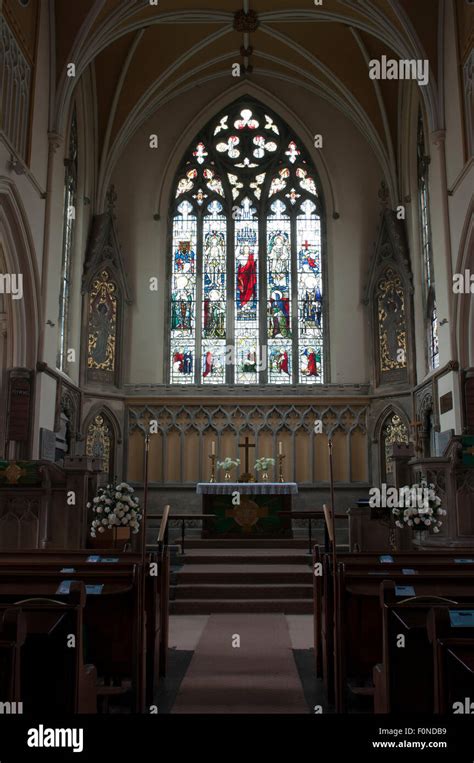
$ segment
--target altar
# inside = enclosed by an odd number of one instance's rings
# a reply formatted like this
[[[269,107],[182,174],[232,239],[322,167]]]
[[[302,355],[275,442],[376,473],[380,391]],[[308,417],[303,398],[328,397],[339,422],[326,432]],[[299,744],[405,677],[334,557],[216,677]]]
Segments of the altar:
[[[198,483],[196,491],[202,498],[203,514],[214,514],[213,518],[207,517],[203,523],[202,538],[277,538],[292,538],[291,516],[292,496],[298,493],[297,483],[267,482],[256,483],[248,482],[214,482],[212,483]],[[288,512],[282,516],[279,512]]]

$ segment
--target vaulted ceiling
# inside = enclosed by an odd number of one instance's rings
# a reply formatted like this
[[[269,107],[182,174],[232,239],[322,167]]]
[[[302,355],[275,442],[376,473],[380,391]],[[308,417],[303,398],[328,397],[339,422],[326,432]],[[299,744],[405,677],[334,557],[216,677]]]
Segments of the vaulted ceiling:
[[[176,98],[211,79],[222,83],[223,91],[237,84],[231,73],[232,63],[243,61],[240,49],[244,42],[243,33],[234,29],[234,15],[248,0],[159,0],[156,6],[146,0],[55,0],[57,90],[55,128],[63,133],[74,82],[66,76],[66,63],[75,62],[78,75],[92,65],[97,89],[99,153],[108,155],[119,143],[122,147],[146,119],[158,109],[163,99]],[[321,6],[315,6],[311,0],[249,0],[251,9],[258,14],[258,28],[250,36],[252,73],[244,75],[264,86],[286,87],[296,85],[320,95],[343,111],[391,157],[397,144],[398,110],[401,82],[387,80],[374,82],[368,78],[368,60],[382,56],[416,59],[428,58],[430,62],[430,83],[423,94],[432,130],[439,127],[438,76],[438,45],[440,0],[325,0]],[[458,13],[464,13],[461,0],[457,1]]]

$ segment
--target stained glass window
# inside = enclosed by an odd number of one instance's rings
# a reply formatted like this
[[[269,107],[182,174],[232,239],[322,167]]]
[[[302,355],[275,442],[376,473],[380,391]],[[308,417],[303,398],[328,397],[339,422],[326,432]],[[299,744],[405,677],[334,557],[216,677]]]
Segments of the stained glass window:
[[[86,438],[86,452],[89,457],[94,458],[102,459],[102,471],[112,477],[112,471],[113,465],[112,461],[113,451],[113,431],[105,416],[101,414],[97,414],[93,419],[88,426]]]
[[[428,362],[430,370],[435,369],[439,366],[438,321],[436,303],[432,249],[431,228],[429,208],[428,177],[429,159],[426,155],[423,117],[420,109],[418,123],[417,156],[418,160],[418,189],[420,232],[423,262],[424,298],[426,321],[426,328],[428,351]]]
[[[323,383],[325,379],[325,343],[326,313],[323,264],[322,233],[324,223],[319,178],[302,142],[269,110],[254,102],[240,101],[216,117],[194,140],[176,177],[171,213],[172,241],[170,280],[170,312],[169,379],[172,384],[306,384]]]
[[[62,259],[59,310],[59,328],[57,366],[61,371],[67,371],[67,355],[69,335],[70,300],[70,292],[72,268],[76,212],[77,190],[78,156],[77,125],[76,111],[74,109],[72,118],[69,139],[68,157],[65,161],[65,184],[63,232]]]

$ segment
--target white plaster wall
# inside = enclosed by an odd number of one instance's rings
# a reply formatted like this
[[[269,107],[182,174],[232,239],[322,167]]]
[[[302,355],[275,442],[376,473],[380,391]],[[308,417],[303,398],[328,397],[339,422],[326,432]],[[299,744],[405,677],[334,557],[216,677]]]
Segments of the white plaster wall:
[[[368,264],[376,236],[379,219],[378,190],[383,175],[368,143],[352,123],[329,104],[300,88],[293,87],[283,94],[280,83],[273,94],[265,81],[266,96],[260,92],[250,92],[269,105],[288,122],[312,153],[317,167],[321,169],[323,190],[328,205],[327,226],[330,326],[331,381],[342,383],[360,383],[369,380],[367,335],[368,325],[365,309],[361,303]],[[202,126],[224,105],[223,99],[218,97],[220,85],[216,83],[204,91],[198,88],[187,95],[185,101],[171,102],[163,108],[135,135],[118,162],[113,177],[118,195],[118,229],[134,299],[126,321],[127,341],[124,356],[125,381],[132,383],[164,383],[165,318],[167,314],[165,272],[168,253],[167,234],[168,206],[174,174],[188,145]],[[325,181],[322,162],[311,143],[314,133],[321,133],[324,141],[323,158],[336,200],[336,210],[331,206],[329,184]],[[158,294],[149,291],[150,276],[158,276],[160,286]],[[159,135],[159,150],[149,149],[149,137],[153,132]],[[331,219],[334,210],[341,216],[338,220]],[[228,103],[238,96],[226,94]],[[152,220],[158,210],[160,221]]]

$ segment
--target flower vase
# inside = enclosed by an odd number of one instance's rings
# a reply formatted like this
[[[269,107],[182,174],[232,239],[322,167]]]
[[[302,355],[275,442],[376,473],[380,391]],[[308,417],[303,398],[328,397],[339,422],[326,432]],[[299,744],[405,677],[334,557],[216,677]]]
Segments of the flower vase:
[[[261,481],[264,482],[268,482],[269,480],[269,475],[267,471],[265,470],[263,470],[261,476]]]
[[[414,535],[415,545],[419,547],[423,546],[427,539],[429,535],[429,530],[425,529],[418,529],[414,531]]]
[[[123,550],[125,544],[130,543],[131,533],[131,527],[125,527],[115,526],[112,528],[113,544],[114,548]]]
[[[230,471],[226,470],[224,476],[224,481],[229,482],[231,481],[231,475]]]

